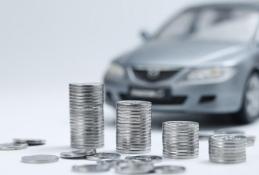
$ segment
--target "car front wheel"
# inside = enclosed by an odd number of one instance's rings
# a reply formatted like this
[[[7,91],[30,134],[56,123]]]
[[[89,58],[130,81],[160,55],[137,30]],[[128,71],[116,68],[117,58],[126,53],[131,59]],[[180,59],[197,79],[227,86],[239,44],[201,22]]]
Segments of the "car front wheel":
[[[258,73],[252,73],[247,80],[244,93],[242,106],[240,111],[234,116],[238,123],[245,124],[251,123],[255,121],[259,116],[259,77]]]

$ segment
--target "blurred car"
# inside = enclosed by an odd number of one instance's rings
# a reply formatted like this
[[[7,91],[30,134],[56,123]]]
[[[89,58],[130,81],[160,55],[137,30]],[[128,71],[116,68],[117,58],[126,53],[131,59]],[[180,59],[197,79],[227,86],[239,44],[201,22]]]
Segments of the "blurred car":
[[[106,89],[106,102],[115,107],[117,101],[133,99],[138,100],[147,100],[153,103],[152,111],[161,112],[177,112],[207,114],[233,114],[236,120],[243,123],[249,123],[254,121],[259,115],[259,35],[258,31],[259,11],[259,3],[250,3],[228,3],[206,4],[187,8],[172,18],[167,22],[153,35],[142,33],[145,42],[136,49],[121,56],[114,60],[111,64],[105,75],[104,81]]]

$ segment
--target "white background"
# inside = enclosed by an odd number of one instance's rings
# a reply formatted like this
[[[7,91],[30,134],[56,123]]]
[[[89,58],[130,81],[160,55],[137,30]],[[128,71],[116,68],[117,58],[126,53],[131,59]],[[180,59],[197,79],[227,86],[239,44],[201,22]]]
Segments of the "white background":
[[[69,150],[69,126],[68,103],[68,90],[67,83],[72,82],[90,82],[101,81],[103,73],[111,60],[125,51],[132,49],[141,43],[138,33],[143,28],[152,33],[170,16],[189,4],[204,2],[210,2],[203,0],[184,0],[180,1],[172,0],[90,0],[10,0],[6,1],[0,0],[0,143],[7,142],[16,137],[28,137],[45,138],[48,142],[47,146],[30,148],[22,151],[0,152],[0,173],[7,174],[71,174],[71,165],[86,163],[86,161],[77,161],[61,160],[57,163],[45,165],[27,165],[19,162],[22,155],[35,154],[58,154],[62,151]],[[248,149],[248,163],[237,165],[216,165],[208,162],[207,141],[201,143],[200,158],[192,160],[168,162],[172,164],[184,165],[188,168],[186,174],[243,174],[248,173],[252,175],[258,173],[258,165],[259,151],[258,144],[254,147]],[[202,131],[211,131],[216,128],[229,127],[238,127],[232,124],[228,119],[211,117],[189,116],[186,120],[195,120],[200,122]],[[154,116],[152,142],[153,142],[152,153],[160,155],[162,150],[161,145],[161,123],[166,120],[184,119],[182,117],[166,116]],[[115,151],[114,111],[105,106],[106,131],[105,151]],[[252,125],[240,127],[249,134],[259,135],[258,121]]]

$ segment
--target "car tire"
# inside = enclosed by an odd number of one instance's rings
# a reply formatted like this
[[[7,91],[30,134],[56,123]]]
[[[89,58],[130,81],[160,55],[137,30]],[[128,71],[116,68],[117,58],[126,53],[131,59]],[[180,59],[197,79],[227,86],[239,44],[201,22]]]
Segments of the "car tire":
[[[239,124],[248,124],[253,122],[257,119],[259,118],[259,74],[256,72],[252,72],[254,73],[251,73],[246,82],[243,96],[243,100],[242,105],[240,111],[233,115],[235,121]]]

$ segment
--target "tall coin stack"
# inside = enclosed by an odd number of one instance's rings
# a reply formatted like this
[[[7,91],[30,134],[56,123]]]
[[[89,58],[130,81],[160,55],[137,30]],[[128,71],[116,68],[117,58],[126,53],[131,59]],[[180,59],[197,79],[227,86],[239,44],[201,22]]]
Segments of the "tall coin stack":
[[[164,122],[162,127],[163,133],[163,155],[165,158],[174,159],[187,159],[194,158],[198,157],[199,151],[199,125],[197,122],[185,121],[166,121],[168,122]]]
[[[103,85],[98,83],[94,84],[69,84],[70,100],[70,117],[71,139],[71,147],[77,149],[94,149],[98,148],[103,147],[104,143],[104,120],[103,109],[104,97],[103,93],[104,89]]]
[[[245,136],[238,135],[218,134],[219,135],[214,135],[210,137],[209,142],[209,157],[211,162],[218,163],[223,163],[227,164],[234,163],[238,163],[245,162],[246,160],[246,144],[247,140]]]
[[[127,100],[129,101],[120,101],[117,103],[117,107],[116,130],[116,146],[117,152],[127,154],[132,154],[145,153],[150,151],[151,149],[151,102],[143,101]]]

